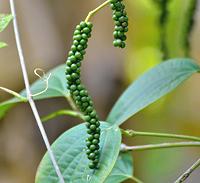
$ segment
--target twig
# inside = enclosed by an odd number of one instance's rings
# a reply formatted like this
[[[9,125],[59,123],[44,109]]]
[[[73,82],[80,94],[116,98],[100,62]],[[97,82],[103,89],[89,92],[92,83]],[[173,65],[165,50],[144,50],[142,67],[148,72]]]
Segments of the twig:
[[[130,179],[137,183],[144,183],[136,177],[135,176],[131,176],[133,177],[130,177]]]
[[[180,176],[174,183],[181,183],[185,181],[192,173],[194,171],[200,166],[200,159],[198,159],[193,165]]]
[[[65,183],[62,175],[59,168],[54,155],[51,149],[50,143],[49,142],[45,131],[43,126],[38,112],[34,102],[31,95],[30,86],[28,78],[27,69],[26,71],[25,61],[21,44],[20,37],[19,33],[18,28],[17,22],[15,9],[14,0],[10,0],[10,5],[11,11],[13,18],[13,24],[15,36],[18,53],[21,67],[24,81],[27,94],[27,98],[31,107],[33,113],[42,136],[47,149],[51,159],[53,165],[60,181],[60,183]]]
[[[4,87],[0,87],[0,90],[2,90],[14,96],[20,100],[21,101],[26,102],[27,100],[28,99],[22,96],[18,93],[14,91]]]
[[[42,121],[45,122],[58,116],[65,115],[69,115],[75,117],[77,117],[83,120],[84,120],[84,118],[82,114],[78,112],[70,110],[60,110],[56,111],[42,118]]]
[[[88,22],[91,17],[97,12],[105,6],[110,3],[110,0],[108,0],[106,1],[99,6],[93,10],[89,12],[88,16],[86,17],[85,22]]]
[[[187,140],[200,141],[200,137],[191,136],[185,135],[180,135],[174,134],[162,133],[146,132],[142,132],[131,130],[125,130],[121,129],[122,134],[123,134],[130,137],[143,136],[159,137],[164,138],[162,137],[169,138],[183,139]]]
[[[73,98],[72,100],[71,96],[69,92],[66,96],[66,98],[68,101],[71,107],[74,111],[79,111],[75,104],[74,103]]]
[[[191,147],[200,146],[200,142],[177,142],[175,143],[169,143],[153,144],[146,145],[132,146],[128,146],[124,144],[121,145],[121,151],[123,152],[130,151],[134,151],[149,150],[156,149],[169,148],[182,147],[186,147],[190,146]]]

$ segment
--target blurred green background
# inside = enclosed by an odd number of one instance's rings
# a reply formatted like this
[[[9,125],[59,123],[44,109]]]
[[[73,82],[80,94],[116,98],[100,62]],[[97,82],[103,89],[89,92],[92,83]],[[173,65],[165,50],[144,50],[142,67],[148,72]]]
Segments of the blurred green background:
[[[113,38],[112,34],[114,25],[111,18],[111,10],[107,7],[100,11],[92,20],[94,27],[82,70],[83,74],[83,80],[94,100],[96,108],[103,121],[114,103],[126,87],[143,72],[162,61],[162,53],[160,49],[161,40],[165,39],[169,53],[169,57],[184,57],[184,50],[182,39],[184,35],[185,22],[187,18],[188,6],[192,0],[170,0],[168,21],[165,28],[165,37],[161,36],[161,28],[159,24],[159,18],[160,12],[155,0],[125,0],[130,24],[129,28],[127,46],[123,51],[112,46]],[[17,15],[28,70],[31,82],[37,79],[33,72],[34,68],[41,68],[46,71],[55,66],[64,63],[66,57],[72,41],[72,35],[74,27],[87,16],[88,12],[103,2],[102,0],[61,0],[57,1],[53,0],[22,0],[16,1]],[[46,150],[28,104],[20,104],[9,111],[6,117],[0,121],[0,183],[33,183],[37,166]],[[173,92],[131,118],[123,127],[143,131],[167,132],[172,133],[193,135],[200,136],[200,79],[199,75],[195,75]],[[196,148],[178,148],[180,149],[157,150],[133,153],[135,175],[146,183],[171,183],[199,157],[200,150]],[[16,91],[22,90],[24,86],[13,34],[12,26],[10,26],[0,34],[0,39],[8,43],[8,47],[0,50],[0,85]],[[71,117],[59,117],[46,123],[45,127],[51,143],[64,131],[81,122]],[[198,4],[195,16],[195,23],[190,36],[191,49],[190,56],[200,63],[200,49],[199,45],[200,39],[200,13]],[[37,102],[39,113],[43,116],[58,109],[70,108],[65,99],[52,99]],[[123,141],[130,145],[171,141],[169,139],[141,138],[125,139]],[[0,0],[0,13],[10,13],[8,1]],[[198,183],[200,178],[200,170],[197,170],[187,182],[192,183]],[[7,94],[0,91],[0,102],[11,97]]]

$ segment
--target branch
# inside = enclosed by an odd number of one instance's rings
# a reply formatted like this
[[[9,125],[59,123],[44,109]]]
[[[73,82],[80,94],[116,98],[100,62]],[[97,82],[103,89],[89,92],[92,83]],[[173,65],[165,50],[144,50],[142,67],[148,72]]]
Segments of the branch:
[[[2,90],[14,96],[20,100],[20,101],[24,102],[28,101],[26,100],[28,99],[22,96],[18,93],[14,91],[4,87],[0,87],[0,90]]]
[[[70,105],[73,110],[78,112],[79,111],[74,102],[72,98],[71,97],[70,93],[69,92],[66,96],[66,98]]]
[[[169,143],[153,144],[146,145],[132,146],[128,146],[124,144],[121,145],[121,150],[122,152],[131,151],[149,150],[158,149],[168,148],[183,147],[193,147],[197,146],[198,147],[200,146],[200,142],[178,142],[174,143]]]
[[[123,134],[129,137],[144,136],[159,137],[164,138],[162,137],[171,138],[182,139],[187,140],[200,141],[200,137],[191,136],[185,135],[180,135],[174,134],[162,133],[146,132],[142,132],[131,130],[125,130],[121,129],[122,134]]]
[[[144,183],[136,177],[134,176],[133,176],[128,179],[130,179],[137,183]]]
[[[198,159],[193,165],[180,176],[174,183],[181,183],[185,181],[192,173],[194,171],[200,166],[200,159]]]
[[[88,16],[86,17],[85,22],[88,22],[91,17],[101,9],[105,6],[110,3],[110,0],[108,0],[106,1],[99,6],[93,10],[89,12]]]
[[[58,116],[65,115],[69,115],[75,117],[77,117],[83,120],[84,120],[84,118],[82,114],[78,112],[70,110],[60,110],[56,111],[42,118],[42,121],[45,122]]]
[[[38,112],[34,102],[31,95],[30,86],[28,78],[28,76],[26,68],[25,61],[21,44],[20,37],[19,33],[18,28],[17,22],[15,9],[14,0],[10,0],[10,5],[11,11],[13,18],[13,25],[15,36],[16,43],[19,57],[19,59],[22,71],[24,81],[27,94],[27,98],[31,107],[33,113],[42,136],[47,149],[51,159],[53,165],[61,183],[65,183],[62,175],[55,159],[55,157],[53,153],[45,131],[43,126]]]

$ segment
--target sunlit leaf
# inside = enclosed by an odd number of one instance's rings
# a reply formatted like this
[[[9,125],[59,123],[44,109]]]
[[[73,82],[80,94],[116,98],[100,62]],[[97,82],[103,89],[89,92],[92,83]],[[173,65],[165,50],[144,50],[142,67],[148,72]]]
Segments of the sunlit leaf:
[[[8,15],[4,14],[0,14],[0,32],[2,32],[8,25],[12,19],[13,18],[11,14],[6,14]]]
[[[112,109],[107,119],[108,122],[119,125],[138,112],[168,93],[174,89],[193,74],[200,71],[200,67],[194,62],[190,59],[174,59],[167,61],[156,66],[145,73],[130,85],[127,89],[121,96],[116,103]]]

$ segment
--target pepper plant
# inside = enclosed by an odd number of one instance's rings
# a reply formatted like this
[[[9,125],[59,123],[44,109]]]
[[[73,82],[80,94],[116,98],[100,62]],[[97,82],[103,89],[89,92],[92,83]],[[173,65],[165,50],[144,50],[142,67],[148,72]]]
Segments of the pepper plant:
[[[72,109],[62,109],[42,118],[42,121],[45,122],[60,115],[70,115],[82,119],[83,123],[76,126],[68,130],[59,136],[51,146],[50,150],[44,156],[41,161],[36,174],[35,183],[60,183],[58,182],[83,183],[87,182],[94,183],[118,183],[130,179],[139,183],[143,182],[134,176],[134,166],[131,151],[135,151],[162,148],[194,146],[200,146],[200,137],[172,134],[149,132],[140,132],[129,129],[122,129],[120,126],[137,113],[173,90],[194,74],[200,72],[200,67],[193,59],[187,58],[173,58],[159,64],[144,73],[129,86],[121,95],[112,108],[106,119],[100,121],[96,111],[94,108],[93,102],[86,89],[81,82],[81,65],[85,55],[89,37],[91,37],[93,24],[89,21],[93,15],[110,3],[113,14],[113,19],[115,22],[114,38],[113,45],[120,48],[125,48],[126,33],[128,30],[128,19],[125,7],[121,0],[108,0],[98,7],[89,13],[85,20],[76,26],[73,37],[73,44],[67,58],[66,64],[61,65],[51,70],[42,77],[35,71],[40,78],[31,85],[30,90],[32,94],[28,100],[28,89],[24,89],[19,94],[2,86],[0,89],[13,95],[15,97],[0,104],[0,118],[3,118],[7,111],[16,104],[30,101],[30,99],[39,100],[57,97],[64,97],[69,103]],[[123,135],[132,138],[136,136],[151,136],[163,138],[172,138],[185,140],[182,142],[175,142],[134,146],[128,146],[122,142]],[[12,15],[0,15],[0,30],[4,29],[14,16],[14,27],[16,31],[16,22],[13,0],[10,0],[11,5]],[[176,180],[177,183],[185,181],[190,174],[200,165],[199,161]],[[46,89],[41,92],[45,81],[47,85]],[[50,152],[56,157],[52,159]]]

